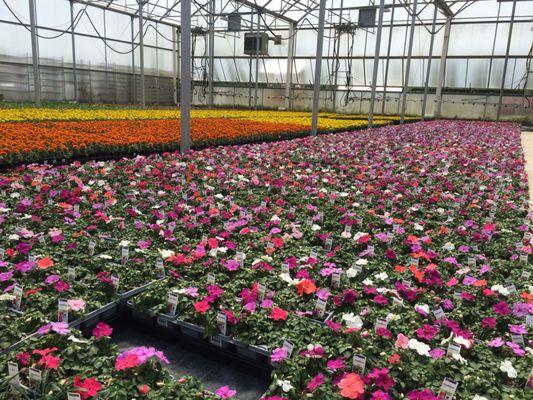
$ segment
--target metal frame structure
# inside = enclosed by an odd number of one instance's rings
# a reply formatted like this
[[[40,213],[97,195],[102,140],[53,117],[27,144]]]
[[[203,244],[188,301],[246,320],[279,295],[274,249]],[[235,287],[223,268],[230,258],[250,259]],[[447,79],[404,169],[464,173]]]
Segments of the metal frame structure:
[[[312,0],[135,0],[65,0],[65,7],[70,7],[70,26],[64,29],[39,25],[35,0],[28,0],[29,22],[22,20],[14,13],[16,22],[9,13],[13,0],[0,0],[0,24],[19,25],[30,31],[32,67],[34,100],[39,105],[42,99],[42,68],[60,68],[46,65],[39,57],[39,41],[49,39],[43,32],[51,33],[56,37],[66,34],[70,35],[72,59],[71,66],[61,65],[72,76],[73,100],[80,101],[80,73],[86,73],[89,77],[102,70],[81,65],[78,61],[77,37],[104,41],[105,94],[110,99],[109,87],[111,78],[108,62],[108,52],[132,55],[129,75],[132,101],[145,107],[147,103],[147,89],[155,89],[147,84],[146,79],[154,79],[157,98],[160,82],[171,79],[171,103],[180,104],[182,115],[182,152],[190,148],[189,110],[200,75],[191,66],[191,58],[206,58],[204,70],[206,105],[214,108],[215,96],[232,96],[247,97],[248,105],[255,109],[264,106],[265,91],[281,91],[282,95],[267,97],[280,100],[277,105],[289,111],[298,102],[312,100],[312,134],[317,134],[321,92],[329,92],[332,96],[324,98],[324,104],[331,100],[334,112],[339,92],[354,91],[360,93],[359,104],[369,101],[369,127],[373,122],[376,103],[381,101],[381,113],[385,113],[387,101],[396,102],[403,124],[412,92],[420,93],[421,117],[426,118],[428,96],[434,92],[433,117],[440,118],[449,90],[446,86],[447,64],[455,60],[490,59],[487,83],[482,101],[486,110],[490,95],[498,98],[496,119],[500,119],[504,106],[504,96],[515,93],[513,82],[507,75],[516,68],[517,60],[530,65],[531,54],[510,54],[515,24],[531,24],[533,6],[522,8],[522,14],[515,13],[521,0]],[[243,30],[267,32],[271,38],[277,37],[287,44],[287,54],[269,56],[270,60],[287,60],[286,69],[279,68],[280,80],[269,82],[269,72],[258,48],[255,55],[237,54],[234,47],[232,56],[217,54],[216,42],[222,37],[236,37],[240,34],[226,31],[225,20],[229,14],[240,14]],[[448,55],[453,26],[489,23],[496,26],[491,54]],[[344,26],[353,26],[365,36],[365,53],[357,56],[341,54],[341,37],[336,32]],[[106,36],[106,16],[110,12],[130,17],[131,39],[125,40]],[[364,81],[353,88],[343,88],[339,83],[339,66],[356,61],[362,62]],[[164,52],[172,55],[172,73],[161,77],[158,68],[147,73],[145,66],[145,52],[155,50],[157,66],[158,55]],[[500,1],[496,17],[465,16],[463,12],[474,4],[489,1]],[[82,19],[89,18],[86,8],[102,11],[104,24],[101,31],[90,21],[95,33],[80,32],[76,28]],[[356,26],[355,17],[359,9],[373,7],[378,11],[377,26],[368,28]],[[415,31],[429,31],[429,52],[426,56],[413,54]],[[313,31],[317,32],[315,54],[298,54],[297,36],[309,36]],[[498,26],[509,24],[505,55],[494,55]],[[191,50],[191,37],[198,29],[205,32],[206,53],[200,57]],[[391,54],[393,31],[400,28],[405,29],[404,55]],[[421,88],[410,84],[413,61],[427,60],[420,72],[423,82]],[[236,92],[247,85],[241,79],[237,61],[249,60],[248,95]],[[391,84],[391,61],[402,60],[402,86]],[[496,72],[493,60],[503,60],[503,69],[498,89],[490,89],[490,82]],[[237,80],[226,80],[222,60],[233,58]],[[334,70],[328,85],[323,84],[321,69],[324,61],[333,62]],[[313,82],[301,82],[301,65],[306,61],[312,72]],[[433,58],[439,60],[436,84],[431,86]],[[440,54],[433,54],[435,38],[440,33],[443,38]],[[502,3],[512,3],[511,16],[499,15]],[[156,31],[156,43],[146,43],[145,36],[150,28]],[[372,76],[369,87],[366,82],[366,62],[372,62]],[[366,54],[366,42],[374,37],[374,54]],[[386,54],[380,54],[383,34],[388,34]],[[171,29],[170,38],[159,31],[161,25]],[[128,51],[116,51],[117,44],[132,46]],[[432,11],[432,18],[420,17],[426,8]],[[233,87],[233,93],[216,91],[222,87]],[[260,63],[266,80],[260,85]],[[379,64],[384,64],[380,86]],[[324,41],[329,41],[328,51],[324,52]],[[384,17],[386,11],[390,15],[389,22]],[[223,69],[217,72],[217,60]],[[363,97],[365,92],[370,93],[368,98]],[[389,93],[401,94],[396,98]],[[355,97],[346,102],[355,102]]]

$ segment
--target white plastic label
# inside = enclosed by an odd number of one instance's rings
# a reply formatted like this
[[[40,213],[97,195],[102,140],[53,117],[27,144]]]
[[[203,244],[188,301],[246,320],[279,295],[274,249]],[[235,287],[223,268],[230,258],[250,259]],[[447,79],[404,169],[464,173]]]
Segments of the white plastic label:
[[[218,312],[217,315],[217,328],[220,334],[226,336],[227,334],[227,316],[226,314],[222,312]]]
[[[331,277],[332,287],[336,289],[340,287],[341,272],[336,272],[331,275]]]
[[[353,357],[353,365],[356,372],[360,374],[364,374],[366,363],[366,357],[364,356],[355,354]]]
[[[258,301],[261,302],[263,301],[266,293],[266,287],[263,283],[259,283],[257,287]]]
[[[157,276],[161,279],[165,277],[166,275],[163,261],[162,259],[158,259],[156,262]]]
[[[327,238],[325,241],[324,245],[324,249],[327,251],[331,251],[332,249],[332,244],[333,242],[331,238]]]
[[[73,281],[75,281],[76,277],[76,267],[70,266],[69,265],[67,275],[67,279],[72,282]]]
[[[379,331],[377,330],[380,329],[386,329],[388,324],[388,321],[385,319],[381,318],[377,318],[376,320],[375,327],[375,332]]]
[[[90,256],[94,255],[96,244],[97,243],[93,240],[92,239],[89,243],[88,248],[89,254]]]
[[[172,316],[176,315],[178,300],[179,298],[177,293],[172,293],[172,292],[168,294],[167,301],[167,314]]]
[[[110,279],[111,279],[111,283],[113,287],[113,289],[115,293],[118,292],[120,280],[118,276],[114,275],[112,275]]]
[[[433,309],[433,313],[436,319],[438,320],[442,319],[446,317],[446,315],[442,308],[440,307],[439,307],[434,310]]]
[[[214,273],[208,273],[207,278],[207,284],[210,285],[214,285],[216,281],[216,278]]]
[[[58,302],[58,314],[57,321],[59,322],[68,323],[68,314],[69,308],[67,300],[63,299],[59,299]]]
[[[453,398],[458,386],[458,383],[448,378],[445,378],[442,384],[438,394],[438,399],[441,400],[449,400],[453,399]]]
[[[288,340],[284,340],[283,345],[282,347],[286,349],[287,351],[287,358],[290,358],[292,354],[294,348],[294,344],[290,341]]]
[[[20,381],[18,365],[16,363],[12,362],[7,362],[8,368],[8,372],[9,382],[12,387],[16,387],[17,388],[21,387],[21,383]]]
[[[67,395],[67,400],[81,400],[81,398],[80,394],[72,392],[69,392]]]
[[[28,369],[28,378],[30,386],[31,387],[35,387],[39,386],[42,381],[42,371],[39,370],[31,367],[29,368]]]
[[[454,353],[455,354],[460,354],[461,346],[458,344],[451,342],[450,342],[448,346],[446,356],[448,357],[452,357]]]
[[[322,318],[324,315],[326,309],[327,301],[321,299],[317,299],[315,306],[315,310],[314,311],[316,316],[320,318]]]

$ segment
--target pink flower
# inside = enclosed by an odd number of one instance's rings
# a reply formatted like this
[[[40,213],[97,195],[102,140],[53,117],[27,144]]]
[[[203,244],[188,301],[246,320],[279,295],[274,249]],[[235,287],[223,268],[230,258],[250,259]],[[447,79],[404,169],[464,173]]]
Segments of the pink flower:
[[[434,338],[438,331],[438,328],[427,324],[424,324],[422,327],[417,329],[416,332],[417,336],[422,339],[430,340]]]
[[[499,347],[503,346],[504,342],[501,337],[497,337],[489,342],[488,345],[490,347]]]
[[[439,359],[443,357],[446,353],[443,349],[439,348],[436,348],[429,351],[429,355],[434,359]]]
[[[525,324],[515,325],[511,325],[510,323],[509,327],[509,331],[512,333],[517,334],[527,334],[527,330],[525,326]]]
[[[319,387],[324,383],[324,374],[320,373],[314,377],[307,383],[306,390],[311,393]]]
[[[493,307],[493,311],[497,314],[503,316],[507,315],[511,313],[511,311],[506,301],[502,300],[494,305]]]
[[[58,281],[54,287],[56,291],[60,292],[64,292],[69,290],[70,289],[70,285],[69,284],[65,282],[60,280],[61,281]]]
[[[204,300],[194,303],[194,306],[195,310],[201,314],[204,314],[210,307],[209,302],[208,304],[207,300]]]
[[[271,361],[274,362],[279,362],[287,358],[288,354],[288,352],[286,348],[282,347],[281,348],[277,348],[272,351],[271,357]]]
[[[218,389],[215,392],[219,397],[224,399],[233,397],[237,392],[236,391],[229,388],[229,386],[223,386]]]
[[[438,400],[437,396],[435,396],[431,389],[424,389],[422,390],[414,390],[407,393],[407,398],[410,400]]]
[[[99,322],[95,327],[92,332],[93,336],[98,339],[99,339],[105,336],[111,336],[113,329],[108,325],[102,322]]]
[[[344,360],[342,357],[333,360],[329,360],[327,363],[327,368],[332,371],[334,371],[345,368]]]
[[[399,333],[395,342],[395,347],[397,348],[406,349],[408,348],[409,338],[406,336],[400,333]]]
[[[238,261],[234,259],[231,259],[227,261],[226,260],[225,267],[228,271],[237,271],[235,270],[239,269],[240,265]]]
[[[81,299],[71,299],[67,301],[69,308],[73,311],[82,311],[85,309],[85,305],[86,305],[85,301]]]
[[[56,332],[57,334],[64,335],[70,333],[70,330],[67,323],[61,322],[52,322],[54,323],[49,323],[44,325],[38,329],[38,334],[42,335],[46,334],[52,331]]]
[[[123,352],[118,356],[115,362],[115,369],[118,371],[127,369],[132,368],[145,363],[151,358],[155,357],[166,364],[170,364],[168,360],[161,351],[159,351],[152,347],[146,347],[143,346],[130,349]]]

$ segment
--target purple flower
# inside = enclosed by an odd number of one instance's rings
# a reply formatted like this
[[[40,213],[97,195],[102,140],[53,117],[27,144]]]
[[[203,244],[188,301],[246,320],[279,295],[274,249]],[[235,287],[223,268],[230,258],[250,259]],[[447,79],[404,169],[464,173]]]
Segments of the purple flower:
[[[329,297],[331,294],[329,290],[325,288],[321,288],[316,292],[316,296],[320,299],[324,301],[326,301]]]
[[[13,271],[8,271],[6,272],[0,273],[0,282],[3,282],[9,280],[13,277]]]
[[[38,330],[38,334],[43,335],[48,333],[51,331],[53,331],[60,335],[65,335],[71,332],[69,328],[68,323],[60,322],[52,322],[54,323],[49,323],[40,327]]]
[[[515,325],[511,325],[510,323],[509,327],[509,331],[512,333],[519,334],[527,334],[527,330],[525,326],[525,324]]]
[[[225,264],[226,269],[230,271],[236,271],[239,267],[240,266],[238,261],[234,259],[229,259]]]
[[[230,389],[229,386],[223,386],[221,387],[215,391],[216,395],[223,399],[226,399],[232,397],[237,393],[236,390]]]
[[[429,355],[434,359],[439,359],[443,357],[446,353],[445,350],[444,350],[440,348],[436,348],[429,351]]]
[[[513,315],[516,317],[521,318],[533,313],[533,304],[531,304],[518,302],[513,305]]]
[[[60,276],[58,275],[50,275],[45,279],[45,283],[48,285],[50,285],[59,281],[60,280]]]
[[[497,337],[489,342],[488,345],[489,347],[493,347],[498,348],[502,346],[503,346],[504,342],[502,338],[501,337]]]

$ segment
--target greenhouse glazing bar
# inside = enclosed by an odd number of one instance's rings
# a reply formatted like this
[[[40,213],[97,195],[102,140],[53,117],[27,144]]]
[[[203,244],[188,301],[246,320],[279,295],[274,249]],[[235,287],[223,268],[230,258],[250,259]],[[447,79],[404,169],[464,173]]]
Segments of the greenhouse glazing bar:
[[[400,119],[400,124],[403,124],[404,122],[405,115],[407,103],[407,93],[409,84],[409,80],[411,61],[413,45],[416,18],[417,16],[417,6],[418,0],[414,0],[412,12],[412,18],[411,22],[408,49],[408,53],[406,63],[404,83],[402,94],[402,105]]]
[[[72,0],[70,2],[70,11],[71,31],[72,65],[73,80],[74,96],[74,100],[78,102],[78,90],[77,79],[76,56],[75,35],[74,12],[74,5]]]
[[[191,22],[189,17],[182,19],[180,34],[181,39],[180,58],[181,58],[180,77],[181,88],[180,93],[180,153],[183,154],[190,150],[191,145],[190,130],[191,85]],[[180,8],[182,16],[191,16],[191,0],[181,0]]]
[[[380,0],[379,8],[378,21],[378,26],[376,36],[375,54],[374,59],[373,68],[373,72],[371,85],[372,85],[370,105],[369,111],[368,124],[370,129],[373,125],[373,121],[374,107],[376,95],[377,80],[379,63],[379,58],[381,42],[382,30],[383,22],[384,6],[385,0]]]
[[[41,106],[41,85],[40,80],[39,57],[39,52],[37,32],[36,11],[35,4],[34,0],[29,0],[29,10],[31,30],[31,37],[32,57],[33,65],[34,85],[35,101],[37,106]]]
[[[311,135],[316,136],[318,129],[318,122],[319,100],[320,95],[321,73],[322,62],[323,42],[324,37],[325,15],[325,4],[326,0],[320,0],[319,13],[318,32],[315,69],[314,75],[314,90],[313,97],[312,120]]]
[[[421,119],[424,120],[425,118],[428,92],[429,88],[429,83],[431,71],[431,67],[433,55],[434,40],[436,33],[435,28],[436,30],[436,21],[438,8],[435,4],[434,9],[433,20],[432,24],[430,41],[428,62],[426,72],[426,76],[424,86],[424,93],[422,103],[421,115]]]

